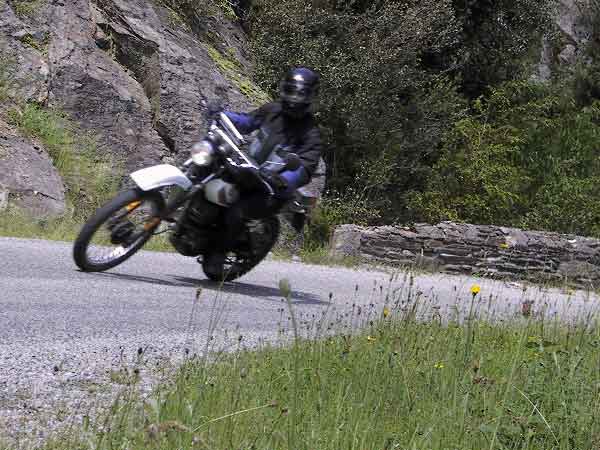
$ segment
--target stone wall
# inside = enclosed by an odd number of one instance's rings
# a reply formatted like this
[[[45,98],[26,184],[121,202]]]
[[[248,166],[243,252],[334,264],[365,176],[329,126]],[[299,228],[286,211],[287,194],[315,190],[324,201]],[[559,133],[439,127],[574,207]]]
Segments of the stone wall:
[[[412,227],[360,227],[353,225],[344,225],[337,228],[332,238],[330,253],[334,258],[357,257],[363,260],[390,265],[417,265],[452,273],[475,274],[500,278],[557,281],[568,279],[579,285],[592,286],[600,285],[600,240],[572,235],[561,235],[556,233],[527,231],[497,226],[481,226],[444,222],[437,225],[417,224]]]

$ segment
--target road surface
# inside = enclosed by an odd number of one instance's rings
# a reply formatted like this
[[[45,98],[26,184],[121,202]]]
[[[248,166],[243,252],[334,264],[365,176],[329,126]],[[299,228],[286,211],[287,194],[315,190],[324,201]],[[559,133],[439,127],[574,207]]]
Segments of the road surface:
[[[289,311],[279,289],[280,280],[287,279],[292,287],[291,300],[295,313],[306,327],[305,333],[314,333],[317,323],[337,329],[343,326],[352,327],[368,315],[379,316],[386,300],[393,306],[404,307],[408,298],[421,304],[424,314],[447,318],[469,310],[471,296],[469,290],[474,283],[481,285],[481,293],[477,299],[477,313],[497,318],[519,317],[522,301],[534,301],[534,311],[568,320],[596,311],[598,300],[594,294],[551,289],[458,276],[431,274],[411,275],[373,270],[315,266],[269,260],[238,281],[221,286],[207,281],[195,260],[172,253],[142,252],[110,272],[93,274],[79,272],[72,261],[70,243],[0,238],[0,448],[3,437],[22,444],[46,436],[48,432],[71,420],[78,421],[97,406],[102,407],[124,381],[125,374],[137,367],[145,376],[147,390],[160,378],[160,374],[190,355],[202,354],[208,342],[213,350],[252,346],[262,341],[282,342],[281,330],[290,330]]]

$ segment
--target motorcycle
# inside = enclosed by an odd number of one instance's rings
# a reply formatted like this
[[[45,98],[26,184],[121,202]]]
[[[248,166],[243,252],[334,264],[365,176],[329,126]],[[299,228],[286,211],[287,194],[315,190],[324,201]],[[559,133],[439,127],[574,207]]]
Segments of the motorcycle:
[[[122,192],[98,210],[84,225],[74,243],[73,252],[74,261],[81,270],[87,272],[104,271],[118,266],[136,253],[156,234],[168,233],[170,242],[177,252],[187,257],[196,257],[207,277],[215,281],[232,281],[249,272],[267,256],[277,241],[280,231],[280,221],[278,215],[246,222],[244,235],[240,236],[220,267],[206,263],[207,256],[223,237],[224,211],[237,201],[245,188],[262,189],[266,195],[274,195],[274,190],[266,180],[261,169],[267,167],[272,171],[294,170],[301,164],[296,154],[274,150],[264,164],[260,165],[242,148],[248,143],[222,111],[213,120],[204,139],[192,146],[190,158],[180,166],[162,164],[135,171],[129,175],[135,186]],[[288,213],[304,215],[308,214],[307,203],[302,201],[302,194],[296,191],[296,197],[284,208]],[[241,173],[245,183],[239,183]]]

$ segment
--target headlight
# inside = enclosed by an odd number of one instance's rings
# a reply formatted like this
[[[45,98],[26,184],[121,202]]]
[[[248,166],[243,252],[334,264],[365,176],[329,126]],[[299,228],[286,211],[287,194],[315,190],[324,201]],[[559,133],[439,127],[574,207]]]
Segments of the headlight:
[[[191,155],[193,162],[197,165],[201,166],[205,166],[211,164],[213,159],[214,151],[212,143],[206,140],[203,140],[193,145],[191,151]]]

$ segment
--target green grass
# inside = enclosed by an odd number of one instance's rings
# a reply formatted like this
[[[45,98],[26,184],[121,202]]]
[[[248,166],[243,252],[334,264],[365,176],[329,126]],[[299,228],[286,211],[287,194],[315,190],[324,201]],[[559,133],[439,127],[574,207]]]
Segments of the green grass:
[[[119,185],[122,162],[111,156],[101,155],[94,137],[79,130],[59,111],[43,108],[34,104],[27,104],[20,108],[12,110],[9,114],[12,124],[17,126],[22,134],[29,137],[40,141],[48,153],[65,184],[71,219],[75,221],[81,220],[115,194]]]
[[[75,239],[80,226],[77,222],[67,216],[56,218],[45,218],[33,217],[25,212],[15,208],[11,208],[0,213],[0,236],[40,239],[63,241],[71,241]]]
[[[91,448],[104,449],[332,449],[595,449],[600,445],[600,385],[598,381],[600,331],[588,325],[564,327],[556,323],[521,321],[494,325],[476,320],[442,325],[436,320],[426,322],[414,320],[414,298],[407,297],[388,306],[385,313],[372,307],[323,325],[318,331],[315,318],[308,331],[317,340],[295,340],[289,347],[264,347],[256,351],[240,351],[234,354],[220,354],[211,365],[196,360],[185,364],[172,384],[159,390],[147,400],[125,395],[100,422],[104,432],[90,428]],[[349,332],[342,327],[347,320],[367,327],[361,332]],[[329,331],[336,331],[342,335],[328,336]],[[89,448],[69,446],[65,441],[64,448]],[[286,326],[293,329],[292,320]]]
[[[66,213],[64,216],[55,218],[44,218],[34,217],[23,211],[13,208],[0,213],[0,236],[9,237],[37,239],[72,242],[77,236],[83,224],[80,220],[73,219],[73,213]],[[166,234],[162,234],[152,238],[144,247],[144,250],[170,252],[175,251],[168,239]]]
[[[32,104],[24,104],[9,111],[9,121],[25,136],[40,143],[47,152],[65,184],[66,194],[66,211],[62,216],[53,218],[35,217],[17,209],[14,205],[0,214],[0,235],[6,236],[68,241],[74,240],[83,222],[100,206],[114,196],[118,189],[121,178],[123,163],[116,158],[109,155],[102,155],[94,137],[80,130],[59,111],[45,108]],[[0,96],[2,91],[0,81]]]
[[[35,15],[41,8],[45,6],[46,0],[14,0],[12,4],[14,11],[16,15],[22,18],[31,17]]]

